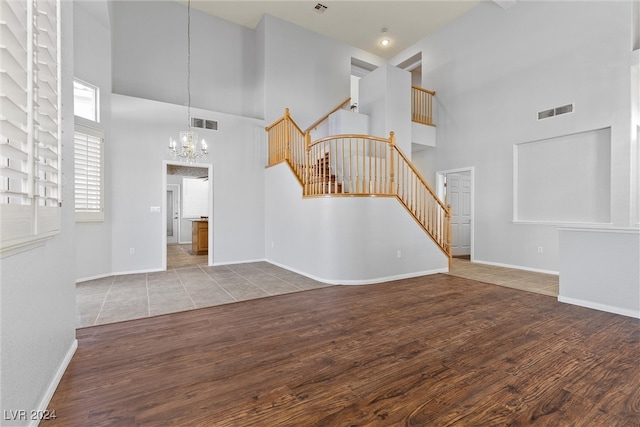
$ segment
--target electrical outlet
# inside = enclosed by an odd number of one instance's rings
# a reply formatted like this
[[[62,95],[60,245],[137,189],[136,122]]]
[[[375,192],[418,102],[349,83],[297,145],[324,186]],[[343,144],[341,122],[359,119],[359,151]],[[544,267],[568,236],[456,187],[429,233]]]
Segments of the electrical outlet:
[[[538,254],[542,254],[543,252],[543,248],[542,246],[538,246],[537,251]]]
[[[397,258],[401,258],[401,250],[397,250]]]
[[[132,246],[129,250],[130,255],[134,255],[135,253],[135,248],[133,247]]]

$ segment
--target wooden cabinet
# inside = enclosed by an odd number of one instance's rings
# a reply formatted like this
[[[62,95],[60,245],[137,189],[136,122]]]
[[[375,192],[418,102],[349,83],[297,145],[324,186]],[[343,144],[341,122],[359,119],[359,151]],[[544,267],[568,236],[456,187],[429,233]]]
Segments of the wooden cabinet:
[[[195,255],[203,255],[208,253],[208,221],[204,220],[193,220],[192,223],[192,253]]]

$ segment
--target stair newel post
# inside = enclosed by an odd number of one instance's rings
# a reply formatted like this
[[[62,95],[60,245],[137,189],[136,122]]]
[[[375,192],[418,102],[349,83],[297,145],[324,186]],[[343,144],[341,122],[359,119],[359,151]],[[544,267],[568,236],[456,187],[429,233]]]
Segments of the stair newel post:
[[[285,145],[284,160],[288,162],[289,162],[290,158],[290,144],[291,124],[290,113],[288,108],[286,108],[285,111]]]
[[[305,196],[310,194],[311,170],[311,157],[310,153],[311,147],[311,135],[308,130],[305,134],[305,160],[304,183],[303,187]]]
[[[390,165],[389,172],[390,170],[389,179],[390,184],[389,193],[395,194],[395,181],[394,168],[395,146],[396,142],[395,135],[391,130],[389,139],[390,145]]]

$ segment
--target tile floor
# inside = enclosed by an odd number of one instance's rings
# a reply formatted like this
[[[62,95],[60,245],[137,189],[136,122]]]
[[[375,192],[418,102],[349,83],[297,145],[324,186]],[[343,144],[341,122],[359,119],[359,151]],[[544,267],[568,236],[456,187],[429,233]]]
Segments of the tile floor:
[[[207,256],[191,256],[188,252],[189,245],[179,245],[168,250],[167,272],[162,272],[115,276],[78,283],[76,287],[77,328],[134,319],[257,298],[329,286],[266,262],[258,262],[211,267],[207,267]]]
[[[487,265],[485,264],[473,263],[466,259],[454,258],[451,270],[448,274],[460,277],[468,278],[484,282],[550,296],[557,297],[559,292],[559,276],[508,268]]]
[[[76,297],[77,328],[134,319],[257,298],[329,286],[266,262],[257,262],[211,267],[207,266],[207,256],[194,256],[190,254],[190,245],[173,245],[168,247],[167,272],[162,272],[114,276],[78,283]],[[508,287],[554,296],[558,296],[558,277],[556,276],[477,264],[461,259],[454,259],[450,274]]]

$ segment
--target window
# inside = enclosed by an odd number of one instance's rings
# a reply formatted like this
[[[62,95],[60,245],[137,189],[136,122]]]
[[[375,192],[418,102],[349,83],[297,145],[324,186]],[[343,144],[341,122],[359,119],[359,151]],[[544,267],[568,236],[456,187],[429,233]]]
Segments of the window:
[[[74,160],[75,176],[74,180],[75,196],[75,209],[76,221],[104,221],[103,203],[104,199],[103,182],[103,151],[104,138],[103,131],[79,125],[76,125],[74,135]]]
[[[74,115],[95,122],[100,122],[99,111],[99,88],[88,83],[82,81],[78,79],[74,79]]]
[[[4,45],[0,51],[2,94],[0,101],[0,249],[3,256],[19,251],[58,233],[60,226],[60,125],[60,37],[59,2],[55,0],[30,0],[26,1],[0,2],[0,28]]]

